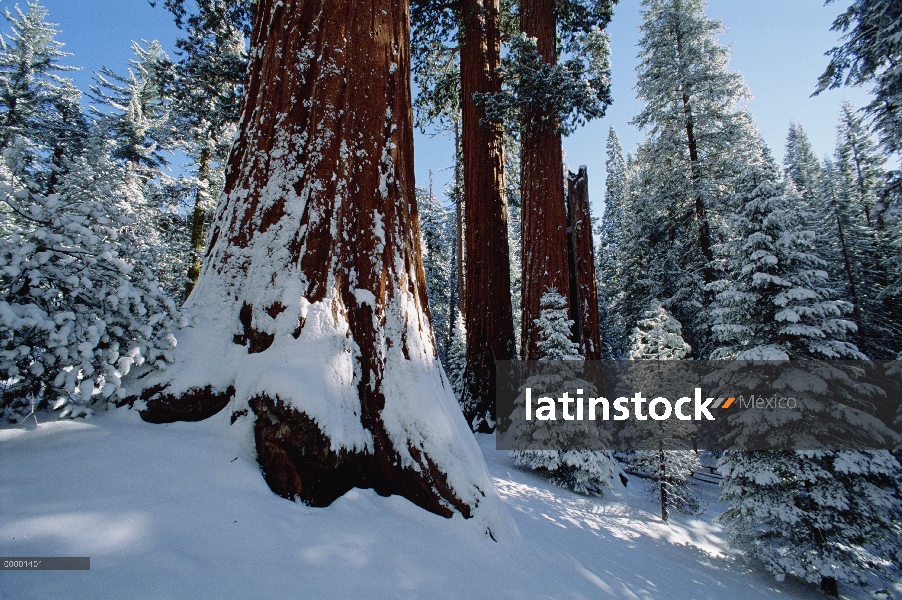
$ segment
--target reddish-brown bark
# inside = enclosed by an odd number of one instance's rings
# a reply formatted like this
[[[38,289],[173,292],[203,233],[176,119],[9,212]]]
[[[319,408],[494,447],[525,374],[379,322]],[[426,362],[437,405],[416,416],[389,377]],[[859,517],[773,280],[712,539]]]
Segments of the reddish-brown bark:
[[[463,176],[464,183],[465,259],[464,313],[467,337],[466,380],[469,397],[465,410],[466,419],[483,431],[491,431],[494,418],[494,392],[493,365],[495,361],[513,359],[516,354],[510,292],[510,270],[507,231],[507,207],[504,192],[504,158],[501,123],[480,124],[485,116],[473,100],[473,93],[499,93],[501,83],[497,70],[500,65],[500,34],[498,28],[499,0],[460,0],[462,28],[460,44],[461,68]]]
[[[526,106],[521,142],[522,264],[522,330],[523,360],[540,359],[538,347],[538,329],[534,323],[541,311],[540,297],[549,289],[556,289],[562,296],[567,297],[569,288],[566,221],[561,136],[555,127],[537,123]],[[536,38],[538,49],[545,62],[553,65],[556,61],[556,18],[554,12],[555,0],[522,0],[521,5],[521,31],[530,37]]]
[[[571,317],[575,323],[574,341],[579,344],[581,354],[588,360],[601,360],[600,323],[598,307],[597,282],[594,255],[591,214],[588,194],[587,167],[581,166],[577,174],[570,173],[568,179],[568,216],[571,263]]]
[[[209,350],[227,358],[238,356],[235,379],[246,369],[261,369],[258,383],[225,389],[221,380],[210,388],[197,384],[204,362],[185,349],[165,383],[149,389],[144,420],[162,422],[214,414],[239,390],[233,401],[253,410],[258,460],[274,492],[315,505],[326,505],[352,487],[371,487],[381,494],[399,494],[433,512],[448,516],[457,511],[469,517],[481,492],[478,473],[472,486],[453,489],[444,470],[451,459],[440,465],[429,453],[438,442],[419,432],[417,422],[384,391],[393,365],[395,391],[406,373],[414,373],[425,382],[445,384],[439,373],[428,312],[414,196],[408,2],[395,0],[259,0],[255,14],[239,136],[230,155],[224,198],[216,216],[202,273],[187,305],[198,313],[193,330],[185,333],[189,347],[201,346],[190,336],[212,336]],[[331,365],[353,364],[353,376],[343,378],[315,369],[301,372],[288,366],[300,354],[309,362],[323,359],[323,349],[336,349]],[[335,417],[317,394],[333,388],[360,401]],[[361,431],[367,447],[329,436],[326,416],[342,424],[333,431]],[[432,419],[447,418],[429,389],[422,389],[424,403],[437,402]],[[382,417],[388,407],[397,420],[390,429]],[[191,363],[179,372],[179,360]]]

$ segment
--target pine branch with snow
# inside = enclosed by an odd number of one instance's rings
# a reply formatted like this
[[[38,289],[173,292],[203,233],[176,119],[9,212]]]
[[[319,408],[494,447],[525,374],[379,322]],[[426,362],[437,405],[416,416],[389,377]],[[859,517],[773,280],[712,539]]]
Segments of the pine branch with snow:
[[[172,332],[180,316],[175,304],[163,293],[149,268],[153,256],[141,226],[140,208],[133,204],[125,167],[110,160],[108,144],[97,138],[88,153],[67,163],[67,175],[58,184],[58,193],[43,195],[25,173],[5,174],[0,184],[3,224],[0,239],[0,320],[4,334],[0,338],[0,377],[8,382],[0,404],[6,418],[13,419],[25,409],[29,398],[39,398],[38,407],[61,409],[61,416],[87,414],[92,403],[124,397],[120,379],[135,366],[145,365],[163,369],[176,342]],[[6,157],[11,162],[16,149],[7,150]]]

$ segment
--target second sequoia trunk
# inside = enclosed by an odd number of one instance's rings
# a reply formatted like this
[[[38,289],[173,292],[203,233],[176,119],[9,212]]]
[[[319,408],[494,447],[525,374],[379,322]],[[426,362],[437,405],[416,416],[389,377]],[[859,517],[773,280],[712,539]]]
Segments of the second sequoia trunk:
[[[152,372],[137,380],[134,401],[146,421],[200,420],[226,408],[233,421],[252,418],[257,456],[266,481],[277,494],[324,506],[353,487],[371,487],[381,494],[400,494],[436,514],[473,516],[494,495],[482,458],[438,363],[427,306],[414,193],[407,3],[391,0],[261,0],[256,6],[240,131],[230,156],[225,194],[218,208],[200,278],[186,304],[194,322],[180,333],[173,364],[163,373]]]
[[[465,414],[470,423],[477,431],[492,432],[494,425],[494,362],[512,360],[516,356],[510,289],[510,269],[507,224],[507,207],[504,192],[504,157],[502,123],[482,123],[486,115],[473,98],[474,93],[495,93],[500,91],[500,33],[498,27],[499,0],[460,0],[462,33],[460,46],[461,62],[462,138],[464,195],[465,262],[464,311],[467,341]]]
[[[570,275],[570,296],[571,318],[574,322],[574,334],[573,341],[579,345],[581,355],[588,360],[601,360],[600,321],[598,306],[597,280],[593,244],[591,214],[588,193],[588,179],[586,166],[581,166],[577,175],[569,172],[567,201],[568,213],[568,240]]]
[[[531,115],[528,106],[524,111],[524,119],[521,144],[522,283],[523,293],[522,343],[524,360],[540,359],[538,345],[538,329],[533,321],[540,316],[541,306],[540,299],[547,290],[553,288],[566,297],[569,289],[566,222],[561,135],[556,126],[539,122],[538,115]],[[556,17],[554,12],[555,0],[522,0],[521,5],[521,31],[536,40],[539,52],[546,63],[556,63]]]

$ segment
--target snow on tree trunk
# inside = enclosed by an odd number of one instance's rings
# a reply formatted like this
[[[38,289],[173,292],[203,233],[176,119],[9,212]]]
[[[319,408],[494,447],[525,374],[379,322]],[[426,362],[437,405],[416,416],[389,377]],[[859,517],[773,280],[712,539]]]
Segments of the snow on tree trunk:
[[[461,0],[463,34],[460,46],[461,60],[462,140],[463,155],[465,263],[464,310],[467,338],[467,398],[465,404],[465,416],[475,429],[489,433],[494,428],[494,381],[492,371],[494,362],[516,358],[510,290],[510,270],[507,240],[507,208],[504,193],[504,160],[502,124],[495,122],[483,126],[480,122],[486,116],[473,99],[474,93],[498,93],[501,84],[497,69],[500,65],[500,33],[498,27],[499,0]]]
[[[523,359],[534,360],[541,356],[538,347],[539,331],[534,321],[540,317],[542,296],[548,289],[569,290],[568,277],[566,210],[564,196],[563,163],[561,136],[556,124],[543,123],[538,115],[525,114],[521,141],[522,265],[523,309],[522,328]],[[537,50],[547,64],[556,64],[556,20],[553,0],[524,0],[521,4],[521,31],[527,36],[536,38]]]
[[[185,308],[193,313],[193,326],[181,332],[174,365],[161,376],[149,375],[140,381],[141,416],[151,422],[205,419],[229,405],[234,421],[248,406],[256,417],[254,429],[258,461],[273,492],[317,506],[327,505],[353,487],[371,487],[383,495],[398,494],[439,515],[487,516],[494,496],[480,453],[464,422],[438,362],[428,313],[414,194],[408,3],[385,0],[260,0],[255,15],[240,132],[230,156],[226,188],[216,216],[202,272]]]
[[[581,165],[578,174],[569,173],[568,181],[569,243],[572,259],[570,274],[571,282],[571,317],[575,321],[578,334],[574,336],[580,347],[580,354],[588,360],[601,360],[601,340],[598,295],[592,232],[592,225],[588,193],[587,168]]]

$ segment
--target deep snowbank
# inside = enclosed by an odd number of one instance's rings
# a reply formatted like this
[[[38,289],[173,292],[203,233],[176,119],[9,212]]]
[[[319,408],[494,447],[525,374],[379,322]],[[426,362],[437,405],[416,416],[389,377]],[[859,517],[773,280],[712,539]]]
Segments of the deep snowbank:
[[[89,421],[64,421],[0,430],[0,556],[91,556],[91,571],[1,572],[0,599],[92,598],[598,598],[757,598],[809,596],[812,588],[790,583],[780,584],[752,570],[728,551],[720,528],[706,515],[661,523],[634,482],[609,500],[587,499],[555,487],[511,466],[505,452],[495,452],[491,436],[479,439],[496,487],[523,535],[519,541],[493,543],[472,520],[440,518],[399,497],[382,498],[369,490],[354,490],[327,508],[308,508],[273,495],[260,475],[247,435],[222,434],[229,426],[225,413],[200,423],[146,425],[132,411],[116,410]]]

